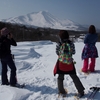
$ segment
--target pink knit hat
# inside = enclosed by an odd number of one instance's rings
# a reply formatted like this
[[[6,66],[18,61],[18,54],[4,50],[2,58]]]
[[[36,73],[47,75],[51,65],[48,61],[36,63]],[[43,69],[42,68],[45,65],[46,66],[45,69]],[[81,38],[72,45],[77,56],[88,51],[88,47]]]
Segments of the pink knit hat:
[[[6,27],[1,30],[1,35],[5,36],[9,34],[9,31]]]

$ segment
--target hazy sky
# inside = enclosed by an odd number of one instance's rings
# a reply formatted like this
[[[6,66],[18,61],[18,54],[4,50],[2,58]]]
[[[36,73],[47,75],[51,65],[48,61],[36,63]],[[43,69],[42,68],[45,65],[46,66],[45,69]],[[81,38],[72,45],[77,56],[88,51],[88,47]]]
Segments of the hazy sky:
[[[47,11],[56,17],[60,19],[68,19],[83,25],[88,25],[93,24],[98,28],[100,29],[100,0],[0,0],[0,19],[6,19],[12,17],[16,17],[21,15],[25,15],[29,13],[43,11]]]

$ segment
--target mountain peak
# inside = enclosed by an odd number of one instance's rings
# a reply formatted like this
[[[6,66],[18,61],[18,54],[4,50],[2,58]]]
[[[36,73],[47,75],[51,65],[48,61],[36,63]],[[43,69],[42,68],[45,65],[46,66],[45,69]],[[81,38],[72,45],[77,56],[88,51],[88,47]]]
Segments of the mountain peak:
[[[48,11],[39,11],[39,13],[43,14],[44,13],[48,13]]]
[[[32,26],[41,27],[50,28],[59,29],[74,30],[81,30],[83,27],[81,25],[77,24],[72,21],[67,19],[65,20],[61,20],[51,14],[47,11],[38,11],[40,12],[36,12],[30,13],[26,15],[19,16],[14,18],[4,19],[0,21],[2,21],[7,22],[20,24]]]

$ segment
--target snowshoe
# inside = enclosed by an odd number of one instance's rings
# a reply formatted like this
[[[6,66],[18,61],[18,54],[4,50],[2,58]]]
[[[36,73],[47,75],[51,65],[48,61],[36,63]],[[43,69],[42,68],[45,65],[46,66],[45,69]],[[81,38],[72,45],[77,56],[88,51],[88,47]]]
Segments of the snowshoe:
[[[65,93],[58,93],[58,98],[60,97],[64,97],[62,98],[66,97],[67,93],[68,93],[67,89],[65,89]]]
[[[20,84],[16,83],[18,84],[10,85],[10,86],[14,87],[21,88],[25,87],[25,84]]]

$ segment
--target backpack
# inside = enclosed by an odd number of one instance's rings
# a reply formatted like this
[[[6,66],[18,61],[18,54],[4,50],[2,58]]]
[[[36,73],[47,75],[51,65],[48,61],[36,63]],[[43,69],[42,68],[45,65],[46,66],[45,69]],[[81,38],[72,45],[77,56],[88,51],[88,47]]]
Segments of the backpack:
[[[59,61],[63,62],[61,63],[71,64],[73,62],[72,53],[73,52],[69,43],[65,42],[67,43],[62,43],[61,47],[60,45],[58,60],[59,58]]]

